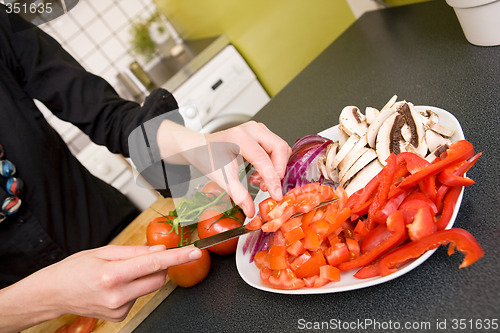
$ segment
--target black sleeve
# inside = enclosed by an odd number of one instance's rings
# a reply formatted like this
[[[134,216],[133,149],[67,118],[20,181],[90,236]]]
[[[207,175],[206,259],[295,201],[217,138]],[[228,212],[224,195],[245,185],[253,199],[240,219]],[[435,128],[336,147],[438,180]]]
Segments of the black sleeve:
[[[104,79],[88,72],[60,46],[60,44],[40,29],[14,14],[6,14],[4,5],[0,5],[0,27],[4,32],[10,50],[2,50],[3,55],[8,54],[12,57],[9,61],[20,84],[31,98],[40,100],[59,118],[72,123],[78,127],[90,137],[95,143],[107,146],[110,151],[129,156],[128,137],[133,130],[148,120],[167,112],[178,108],[176,101],[170,93],[163,89],[158,89],[152,92],[142,107],[137,103],[120,98],[113,88]]]

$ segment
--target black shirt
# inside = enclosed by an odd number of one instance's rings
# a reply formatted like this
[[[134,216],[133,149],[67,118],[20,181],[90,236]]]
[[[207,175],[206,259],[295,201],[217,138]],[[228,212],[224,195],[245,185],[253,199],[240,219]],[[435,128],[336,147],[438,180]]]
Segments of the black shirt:
[[[17,169],[16,176],[24,180],[25,188],[21,195],[22,205],[20,211],[0,223],[0,288],[10,284],[45,266],[60,260],[72,253],[106,244],[139,213],[136,208],[117,190],[90,174],[71,153],[59,135],[47,122],[34,103],[33,98],[43,102],[56,116],[77,126],[96,143],[107,146],[110,151],[128,156],[128,136],[136,128],[147,120],[178,107],[171,94],[162,89],[154,90],[143,105],[121,99],[107,82],[101,78],[85,71],[56,41],[42,31],[13,14],[7,14],[4,6],[0,4],[0,142],[5,150],[5,158],[13,162]],[[0,186],[0,200],[7,196],[5,186]]]

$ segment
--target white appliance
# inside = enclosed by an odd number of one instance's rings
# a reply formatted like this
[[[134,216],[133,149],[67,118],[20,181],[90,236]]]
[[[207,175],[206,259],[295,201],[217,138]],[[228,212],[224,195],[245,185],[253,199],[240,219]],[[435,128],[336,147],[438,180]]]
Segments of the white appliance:
[[[172,92],[179,105],[179,110],[185,121],[185,126],[191,129],[207,133],[228,128],[249,120],[268,102],[270,98],[257,79],[255,75],[243,58],[232,45],[228,45],[205,65],[191,76],[188,80]]]
[[[270,99],[247,64],[232,45],[226,47],[195,73],[173,93],[181,107],[180,111],[185,119],[187,127],[207,133],[231,127],[248,120],[260,110]],[[146,184],[137,184],[129,163],[121,156],[113,154],[106,148],[92,143],[85,134],[72,124],[63,121],[54,116],[42,103],[35,101],[42,112],[52,126],[59,132],[77,158],[92,174],[102,179],[124,193],[141,211],[148,207],[160,196]]]

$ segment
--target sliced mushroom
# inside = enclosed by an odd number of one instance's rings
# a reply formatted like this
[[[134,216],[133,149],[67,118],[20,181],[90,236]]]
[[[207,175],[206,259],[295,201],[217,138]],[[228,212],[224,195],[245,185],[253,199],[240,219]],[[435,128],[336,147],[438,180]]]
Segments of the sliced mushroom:
[[[368,128],[365,115],[362,114],[359,109],[355,106],[346,106],[342,111],[339,118],[339,122],[343,129],[348,135],[352,135],[355,133],[361,136],[365,134]]]
[[[343,185],[342,186],[348,181],[362,169],[366,166],[372,161],[377,158],[377,154],[374,149],[372,149],[366,148],[366,150],[363,154],[351,167],[344,175],[345,176],[340,178],[340,185]]]
[[[403,102],[396,102],[392,106],[388,108],[384,107],[381,111],[376,120],[368,127],[367,136],[367,141],[370,147],[375,148],[376,144],[377,135],[381,127],[389,117],[396,113],[397,107]]]
[[[405,113],[405,119],[409,126],[412,133],[412,138],[410,141],[410,143],[413,147],[416,153],[423,157],[426,157],[428,149],[425,140],[425,132],[421,116],[418,111],[414,108],[412,104],[406,103],[410,111],[411,119],[410,121],[407,113]],[[413,131],[412,126],[409,122],[413,122],[415,127],[415,132]],[[406,112],[406,106],[403,105],[404,112]]]
[[[450,137],[454,134],[454,130],[451,129],[441,125],[440,124],[431,122],[429,127],[430,127],[431,130],[441,135],[446,137]]]
[[[381,110],[380,112],[384,111],[386,109],[390,108],[395,104],[397,99],[397,95],[392,96],[391,98]]]
[[[436,148],[424,158],[431,163],[435,160],[436,157],[440,156],[442,152],[443,152],[449,148],[449,144],[445,144]]]
[[[439,116],[434,112],[430,110],[424,110],[426,111],[421,111],[420,114],[423,118],[424,127],[429,128],[431,122],[432,123],[438,123],[439,121]]]
[[[339,183],[339,177],[338,170],[336,167],[332,167],[333,160],[334,160],[338,150],[339,146],[338,142],[334,142],[327,147],[326,156],[326,164],[325,162],[326,170],[329,179],[335,183]]]
[[[343,184],[349,197],[358,190],[366,186],[372,178],[376,175],[383,169],[383,165],[379,161],[378,159],[374,159],[374,160],[367,165],[367,166],[362,169],[347,182]]]
[[[375,108],[371,107],[366,107],[365,111],[365,115],[366,119],[368,125],[372,124],[376,119],[380,113],[380,111]]]
[[[381,164],[386,166],[386,160],[389,156],[391,152],[391,142],[393,141],[392,134],[393,127],[396,121],[396,117],[397,118],[401,116],[397,113],[393,113],[382,125],[379,130],[377,135],[376,142],[376,153]],[[400,136],[398,136],[397,141],[399,144]],[[401,133],[398,134],[401,135]]]
[[[433,151],[440,146],[447,144],[451,144],[451,141],[447,138],[446,138],[439,134],[431,130],[427,130],[425,133],[425,137],[426,143],[428,147],[428,150],[432,152]]]
[[[364,147],[364,146],[359,149],[355,150],[353,154],[349,154],[344,158],[343,162],[348,160],[349,157],[349,164],[345,163],[345,165],[339,165],[338,169],[339,171],[339,179],[342,180],[345,176],[346,174],[355,163],[367,150],[371,149],[373,148]]]
[[[366,135],[363,135],[354,146],[342,160],[338,165],[338,169],[341,171],[346,168],[350,168],[353,163],[361,156],[362,148],[366,146],[367,144]]]
[[[349,135],[344,131],[343,127],[339,125],[339,146],[342,147],[349,138]]]
[[[359,140],[360,138],[361,137],[356,134],[352,134],[349,138],[341,147],[340,149],[333,160],[331,167],[336,168],[343,159],[348,153],[356,144]]]
[[[330,179],[329,176],[327,172],[326,165],[326,159],[327,159],[325,155],[323,155],[318,157],[318,166],[322,175],[325,179]]]
[[[409,125],[405,123],[402,128],[401,130],[401,134],[404,141],[409,142],[411,139],[411,131]]]

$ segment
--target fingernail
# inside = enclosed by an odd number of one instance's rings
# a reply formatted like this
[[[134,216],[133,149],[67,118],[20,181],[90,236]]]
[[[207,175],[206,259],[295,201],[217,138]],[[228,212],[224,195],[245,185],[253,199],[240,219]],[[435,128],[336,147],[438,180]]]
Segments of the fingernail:
[[[196,249],[192,250],[189,254],[189,259],[194,260],[201,258],[202,253],[200,249]]]
[[[157,252],[162,251],[166,249],[165,245],[153,245],[155,246],[150,246],[149,249],[150,252]]]
[[[275,197],[279,200],[282,198],[282,194],[281,187],[279,186],[277,186],[273,188],[273,192]]]

